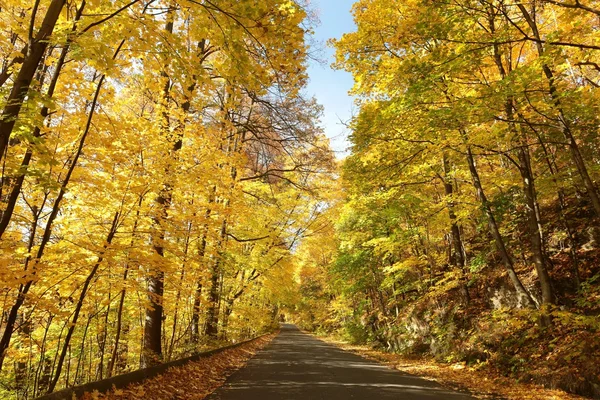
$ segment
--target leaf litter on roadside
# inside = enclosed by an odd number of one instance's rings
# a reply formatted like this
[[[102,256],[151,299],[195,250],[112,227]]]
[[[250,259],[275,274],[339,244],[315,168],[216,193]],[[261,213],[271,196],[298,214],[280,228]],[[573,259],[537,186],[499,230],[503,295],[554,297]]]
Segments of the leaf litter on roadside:
[[[197,361],[190,362],[184,366],[171,368],[162,374],[139,383],[134,383],[123,389],[115,389],[103,394],[98,392],[86,393],[81,400],[141,400],[145,399],[160,400],[199,400],[203,399],[223,384],[232,373],[245,365],[250,358],[269,343],[275,337],[275,333],[258,338],[241,346],[223,351]]]
[[[426,379],[438,382],[450,388],[469,391],[476,398],[488,399],[527,400],[582,400],[587,398],[581,396],[570,394],[558,389],[549,389],[535,384],[518,382],[514,379],[495,374],[490,369],[480,368],[459,363],[449,364],[437,362],[432,359],[420,357],[416,358],[386,352],[363,345],[351,345],[331,337],[321,337],[319,338],[342,349],[356,353],[366,358],[380,362],[400,371]]]

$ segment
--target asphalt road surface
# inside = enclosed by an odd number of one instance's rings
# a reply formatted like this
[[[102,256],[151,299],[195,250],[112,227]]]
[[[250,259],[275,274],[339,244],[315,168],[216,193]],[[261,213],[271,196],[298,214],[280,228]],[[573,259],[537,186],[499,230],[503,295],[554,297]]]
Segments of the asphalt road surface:
[[[391,369],[376,362],[367,360],[355,354],[344,351],[301,332],[294,325],[282,325],[281,333],[243,368],[232,375],[223,386],[209,396],[207,400],[333,400],[362,399],[385,400],[389,399],[408,400],[465,400],[474,398],[467,395],[448,390],[435,383]]]

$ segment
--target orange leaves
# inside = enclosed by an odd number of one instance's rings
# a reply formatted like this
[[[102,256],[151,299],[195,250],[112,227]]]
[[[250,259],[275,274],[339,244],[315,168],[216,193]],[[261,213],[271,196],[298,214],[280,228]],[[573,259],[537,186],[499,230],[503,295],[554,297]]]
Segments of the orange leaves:
[[[482,368],[478,366],[467,366],[463,363],[445,364],[439,363],[431,359],[415,358],[406,357],[401,355],[381,352],[365,346],[351,346],[341,342],[330,339],[325,339],[343,349],[355,352],[367,358],[376,360],[400,371],[424,377],[441,383],[452,388],[471,391],[477,398],[488,399],[493,399],[501,396],[509,400],[575,400],[584,399],[582,397],[566,393],[560,390],[546,389],[538,385],[519,383],[512,379],[501,376],[490,369]]]
[[[84,396],[83,400],[143,400],[147,399],[160,400],[201,400],[224,383],[227,377],[236,370],[244,366],[249,359],[258,351],[268,344],[276,336],[272,334],[257,339],[249,343],[236,348],[226,350],[195,362],[191,362],[184,366],[169,369],[166,373],[138,384],[133,384],[123,389],[114,389],[107,394],[89,393]]]

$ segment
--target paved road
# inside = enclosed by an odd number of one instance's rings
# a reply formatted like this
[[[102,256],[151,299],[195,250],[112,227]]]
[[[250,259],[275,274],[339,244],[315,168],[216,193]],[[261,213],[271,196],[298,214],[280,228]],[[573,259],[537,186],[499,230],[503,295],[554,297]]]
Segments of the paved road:
[[[248,365],[231,376],[225,385],[209,396],[207,400],[344,400],[348,399],[383,400],[393,399],[412,400],[474,400],[470,396],[445,389],[437,384],[420,378],[402,373],[349,352],[344,351],[301,332],[294,325],[283,325],[281,332],[274,340],[251,360]]]

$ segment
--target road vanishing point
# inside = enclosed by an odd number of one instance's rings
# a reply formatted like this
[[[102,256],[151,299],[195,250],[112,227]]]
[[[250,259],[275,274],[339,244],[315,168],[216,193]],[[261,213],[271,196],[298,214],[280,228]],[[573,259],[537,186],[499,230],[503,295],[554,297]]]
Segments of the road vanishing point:
[[[284,324],[279,335],[242,368],[231,376],[224,385],[206,399],[211,400],[335,400],[358,399],[389,400],[474,400],[472,396],[447,389],[434,382],[403,373],[350,352],[345,351],[302,332],[295,325]]]

